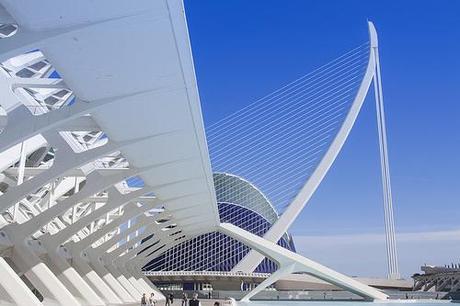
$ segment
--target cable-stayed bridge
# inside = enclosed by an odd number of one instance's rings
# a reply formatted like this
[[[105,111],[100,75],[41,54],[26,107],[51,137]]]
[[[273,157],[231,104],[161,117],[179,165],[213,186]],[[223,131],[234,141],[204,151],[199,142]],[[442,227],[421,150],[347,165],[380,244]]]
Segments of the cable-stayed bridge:
[[[353,124],[359,110],[355,103],[361,99],[363,81],[368,75],[369,56],[375,59],[375,70],[372,78],[375,96],[382,178],[389,278],[395,279],[400,278],[397,261],[386,131],[378,48],[369,41],[347,52],[335,59],[217,122],[206,129],[211,160],[214,171],[234,174],[248,180],[258,187],[276,209],[284,223],[276,235],[271,228],[271,239],[275,241],[286,230],[301,210],[317,187],[308,183],[323,177],[337,155]],[[255,269],[255,261],[249,266],[250,258],[245,258],[232,271],[246,271]]]
[[[374,86],[378,132],[380,150],[387,245],[388,275],[389,279],[399,279],[396,250],[384,112],[377,49],[371,46],[371,42],[365,42],[337,58],[213,124],[206,129],[208,144],[213,170],[218,203],[222,206],[221,220],[237,225],[267,238],[291,250],[295,248],[287,229],[306,204],[333,162],[352,127],[363,101],[363,79],[369,76],[369,63],[372,49],[375,66],[371,80]],[[221,270],[247,273],[252,272],[271,273],[273,264],[254,252],[249,253],[249,249],[224,235],[216,233],[205,235],[196,240],[172,250],[148,267],[157,271],[184,270]],[[251,219],[242,223],[248,213],[245,209],[232,209],[231,214],[224,208],[228,202],[242,205],[262,216],[267,222]],[[204,248],[222,247],[235,253],[233,262],[227,262],[226,253],[205,252],[206,256],[199,258]],[[259,196],[248,193],[248,188],[254,189]]]
[[[319,185],[344,143],[373,80],[377,87],[383,170],[390,250],[393,250],[391,200],[384,120],[378,59],[377,34],[370,23],[370,41],[214,126],[209,131],[210,155],[207,146],[183,6],[180,0],[126,2],[122,1],[0,0],[0,94],[1,98],[0,169],[0,299],[2,303],[24,305],[136,305],[142,293],[154,292],[159,299],[165,298],[140,271],[161,260],[184,262],[186,255],[174,251],[208,235],[220,248],[210,250],[227,257],[234,258],[219,241],[224,238],[236,248],[245,245],[242,261],[230,263],[232,269],[253,271],[264,256],[271,260],[273,273],[243,300],[247,300],[284,275],[295,272],[304,272],[369,299],[386,299],[385,294],[297,254],[290,247],[287,229]],[[280,100],[287,111],[279,112]],[[247,119],[258,113],[258,120]],[[285,245],[276,244],[283,237]]]

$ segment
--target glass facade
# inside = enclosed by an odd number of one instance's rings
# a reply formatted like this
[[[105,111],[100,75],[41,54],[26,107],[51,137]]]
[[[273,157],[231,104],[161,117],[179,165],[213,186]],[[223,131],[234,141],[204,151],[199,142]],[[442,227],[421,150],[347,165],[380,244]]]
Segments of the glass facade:
[[[167,251],[146,265],[146,270],[157,271],[231,271],[240,260],[249,252],[250,248],[232,238],[217,232],[211,232],[188,240]],[[262,236],[266,233],[277,218],[277,214],[271,205],[261,193],[248,182],[231,175],[218,173],[214,175],[220,217],[222,222],[231,223],[254,234]],[[276,264],[268,259],[264,259],[254,272],[271,273],[277,269]],[[295,251],[294,245],[289,235],[285,234],[277,244],[290,250]]]

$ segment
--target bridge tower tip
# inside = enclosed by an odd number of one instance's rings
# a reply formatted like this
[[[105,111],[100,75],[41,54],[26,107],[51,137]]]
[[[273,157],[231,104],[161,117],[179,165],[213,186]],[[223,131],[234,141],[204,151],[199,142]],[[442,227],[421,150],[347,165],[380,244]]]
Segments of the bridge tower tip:
[[[369,20],[368,19],[368,24],[370,43],[372,48],[377,48],[378,46],[378,37],[376,29],[373,22]]]

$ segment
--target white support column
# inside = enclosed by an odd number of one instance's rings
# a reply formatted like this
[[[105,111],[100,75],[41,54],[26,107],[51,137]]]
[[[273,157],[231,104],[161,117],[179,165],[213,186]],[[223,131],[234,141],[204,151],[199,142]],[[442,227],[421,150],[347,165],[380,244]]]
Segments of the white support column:
[[[58,303],[58,304],[72,306],[80,306],[80,303],[75,298],[50,270],[23,242],[15,243],[12,253],[11,259],[20,270],[24,272],[25,275],[28,279],[44,297],[43,305],[51,304],[50,305]]]
[[[24,176],[26,159],[26,142],[22,142],[21,145],[20,158],[19,165],[19,169],[17,181],[17,185],[21,185],[22,184],[24,180]]]
[[[271,285],[284,276],[291,274],[296,271],[296,264],[294,263],[290,263],[292,264],[287,264],[282,266],[261,283],[250,291],[250,292],[243,297],[241,301],[244,302],[249,302],[252,297],[264,290],[269,286]]]
[[[142,274],[141,269],[140,267],[131,265],[130,266],[128,270],[131,274],[133,279],[129,279],[130,283],[131,281],[145,289],[145,292],[149,293],[150,292],[154,292],[156,296],[159,296],[159,299],[166,299],[166,298],[156,286],[148,279]]]
[[[305,272],[315,277],[323,280],[346,290],[350,291],[367,299],[374,300],[386,300],[389,296],[374,288],[370,287],[351,278],[319,264],[300,255],[290,251],[278,245],[263,238],[248,232],[238,227],[228,223],[222,223],[219,228],[219,231],[243,243],[278,263],[279,270],[263,283],[242,299],[246,302],[251,297],[262,290],[268,285],[285,275],[295,272]]]
[[[139,288],[143,291],[148,292],[153,292],[157,295],[162,295],[160,291],[141,273],[141,269],[135,260],[137,256],[131,252],[121,257],[118,257],[111,265],[118,268],[121,271],[128,271],[127,275],[132,276],[128,279],[134,287]]]
[[[42,213],[34,218],[22,224],[13,223],[7,226],[2,229],[9,237],[14,238],[14,250],[16,255],[12,257],[14,263],[22,269],[33,284],[45,297],[45,301],[58,301],[62,304],[71,305],[78,305],[80,304],[43,262],[30,250],[24,245],[25,238],[37,230],[44,224],[46,224],[62,212],[70,208],[80,201],[120,181],[131,174],[136,173],[143,170],[135,169],[123,169],[110,176],[104,177],[97,173],[90,174],[91,180],[87,183],[92,183],[88,188],[88,186],[72,196],[56,205],[46,210]],[[86,280],[91,280],[91,284],[96,290],[98,294],[111,304],[120,304],[121,301],[110,289],[97,275],[94,271],[85,271]],[[79,265],[84,267],[84,264]]]
[[[98,293],[98,295],[102,297],[107,304],[122,304],[123,302],[112,290],[101,278],[82,258],[77,257],[72,259],[72,264],[79,273],[87,283],[91,285],[94,290]]]
[[[128,253],[114,261],[114,265],[123,267],[127,270],[133,275],[133,279],[128,279],[133,283],[137,283],[146,288],[147,292],[153,291],[154,292],[161,292],[156,287],[146,276],[142,274],[141,269],[149,262],[153,259],[159,256],[168,249],[172,248],[178,244],[183,242],[183,240],[178,241],[169,238],[160,242],[165,243],[167,247],[161,250],[155,252],[146,256],[140,255],[132,255]],[[161,239],[161,237],[157,237],[157,239]]]
[[[84,275],[84,279],[89,281],[98,286],[99,289],[107,297],[107,288],[102,286],[99,281],[105,282],[111,290],[117,295],[119,299],[126,303],[130,303],[135,302],[134,298],[129,293],[101,264],[100,262],[90,262],[86,263],[84,259],[80,256],[85,255],[86,260],[90,260],[89,256],[83,252],[96,241],[101,238],[109,232],[134,217],[139,215],[152,208],[153,203],[147,203],[140,207],[133,207],[127,211],[120,217],[96,231],[81,241],[67,245],[65,246],[70,249],[73,256],[73,261],[76,265],[78,271]],[[95,270],[91,270],[90,263]]]
[[[128,291],[133,298],[137,299],[142,295],[120,272],[109,264],[100,256],[98,252],[94,252],[94,249],[86,251],[92,263],[101,261],[102,259],[101,266],[105,269],[122,285],[124,289]],[[93,266],[98,273],[102,278],[102,275],[107,274],[107,273],[100,270]]]
[[[152,291],[157,295],[153,289],[153,287],[148,286],[142,282],[138,281],[139,276],[137,279],[134,275],[138,276],[137,274],[129,269],[125,266],[115,266],[112,264],[108,264],[107,266],[109,270],[116,270],[120,271],[121,274],[124,275],[131,284],[137,290],[141,293],[145,293],[147,294]],[[158,289],[158,294],[161,300],[164,297],[160,291]]]
[[[9,303],[21,306],[41,306],[42,304],[35,296],[32,292],[24,283],[15,272],[4,259],[0,257],[0,304],[9,304]],[[7,296],[3,296],[2,292]]]
[[[112,252],[104,255],[103,258],[104,264],[108,271],[110,271],[113,276],[128,290],[133,293],[133,297],[137,293],[142,295],[142,293],[148,293],[153,292],[158,299],[165,299],[161,292],[152,285],[151,286],[144,282],[137,280],[143,276],[137,272],[133,272],[126,269],[127,263],[115,260],[121,252],[121,251],[126,250],[125,245],[128,244],[132,244],[133,245],[144,238],[139,237],[135,237],[127,243],[124,244]],[[139,248],[135,248],[132,252],[137,252]],[[133,275],[137,275],[136,279]],[[134,288],[136,290],[131,290]],[[144,236],[148,236],[147,234]]]
[[[57,277],[75,297],[82,301],[82,304],[94,306],[105,305],[104,301],[88,284],[80,275],[67,261],[56,249],[51,247],[47,246],[45,241],[41,241],[47,251],[47,255],[50,260],[52,264],[51,268]],[[60,250],[63,252],[65,250]]]
[[[101,263],[97,262],[91,262],[91,266],[93,267],[95,271],[109,286],[119,297],[123,302],[128,303],[134,303],[138,300],[139,296],[132,296],[121,284]]]
[[[126,278],[130,276],[128,273],[126,276],[113,266],[109,264],[106,264],[105,267],[119,282],[134,298],[138,300],[142,296],[142,292],[138,290],[139,288],[132,285],[130,281]]]
[[[71,224],[74,224],[76,221],[76,219],[77,205],[76,205],[72,207],[72,215]],[[79,190],[79,182],[77,177],[75,177],[74,194],[78,192]]]
[[[22,142],[21,145],[20,153],[19,168],[17,180],[17,185],[21,185],[23,183],[24,179],[24,175],[26,159],[26,142]],[[19,206],[19,202],[18,202],[14,204],[13,213],[13,220],[17,222],[17,215]]]
[[[135,261],[136,256],[130,255],[124,258],[122,263],[118,262],[112,264],[117,267],[121,271],[131,276],[127,279],[136,287],[142,288],[144,292],[153,292],[163,297],[162,293],[155,287],[153,283],[144,276],[141,271],[141,266]]]
[[[137,298],[142,295],[140,291],[138,291],[139,286],[133,286],[131,282],[128,279],[129,274],[126,276],[112,265],[113,260],[119,256],[120,254],[144,239],[154,232],[155,230],[173,223],[173,219],[161,224],[154,223],[155,221],[169,215],[165,212],[163,212],[152,218],[153,217],[140,216],[135,224],[125,231],[116,235],[96,248],[87,250],[87,254],[91,258],[91,262],[99,262],[101,259],[107,269],[133,297]],[[147,225],[143,233],[134,237],[129,241],[120,246],[110,253],[106,253],[107,250],[120,239],[128,237],[132,232],[137,230],[141,227]],[[161,292],[153,292],[160,297]]]
[[[122,256],[115,259],[111,258],[111,263],[107,264],[108,267],[113,267],[112,269],[116,267],[117,270],[121,271],[122,274],[126,276],[129,282],[136,288],[144,293],[154,292],[161,300],[165,298],[161,291],[156,288],[151,281],[146,278],[141,272],[141,268],[136,259],[139,259],[137,255],[131,253],[135,253],[139,251],[135,249],[130,252],[126,253]],[[144,258],[140,255],[141,259]]]

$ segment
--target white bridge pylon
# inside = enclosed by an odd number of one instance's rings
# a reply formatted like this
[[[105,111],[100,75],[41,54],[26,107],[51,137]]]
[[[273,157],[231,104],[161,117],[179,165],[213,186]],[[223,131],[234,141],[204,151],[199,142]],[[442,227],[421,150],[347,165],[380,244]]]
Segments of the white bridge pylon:
[[[238,227],[228,223],[224,223],[219,226],[221,232],[233,238],[238,240],[276,262],[278,266],[278,270],[273,273],[252,291],[242,298],[241,302],[247,302],[258,293],[284,276],[297,272],[303,272],[325,281],[361,296],[369,300],[384,300],[389,297],[380,291],[317,263],[291,251],[287,250],[280,246],[263,238],[243,230]]]
[[[284,235],[300,213],[307,204],[319,185],[322,181],[338,155],[352,129],[372,83],[374,84],[378,126],[384,202],[385,222],[388,268],[388,275],[390,279],[395,279],[399,278],[396,249],[396,243],[394,225],[390,178],[387,147],[385,120],[383,105],[383,98],[378,49],[378,38],[376,30],[373,23],[369,21],[368,24],[369,31],[370,49],[367,67],[364,76],[348,113],[343,123],[330,146],[312,174],[280,217],[272,226],[264,236],[265,239],[272,242],[276,242]],[[252,249],[232,270],[234,272],[240,271],[248,273],[254,271],[259,264],[263,260],[264,256]]]

